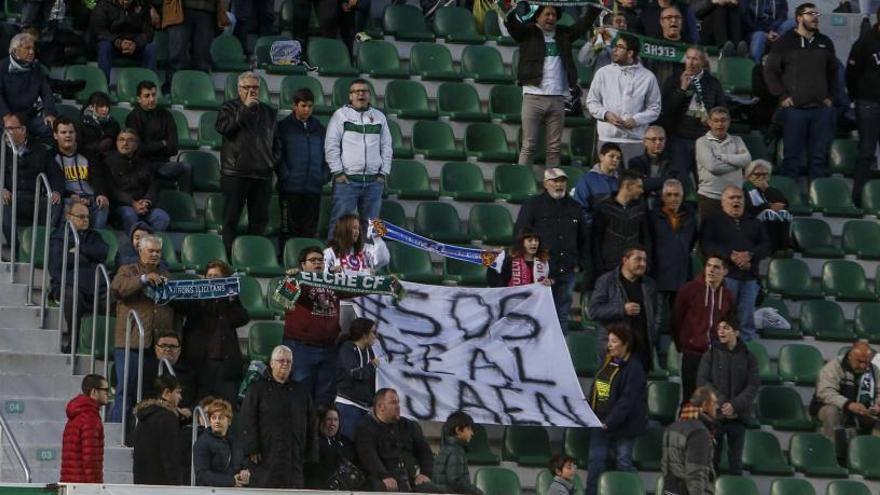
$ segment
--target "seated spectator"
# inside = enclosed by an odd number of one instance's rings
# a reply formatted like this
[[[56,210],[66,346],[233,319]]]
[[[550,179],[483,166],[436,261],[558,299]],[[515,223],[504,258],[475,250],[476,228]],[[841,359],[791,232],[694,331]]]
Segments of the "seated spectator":
[[[169,60],[166,72],[166,79],[162,89],[163,94],[170,94],[170,87],[173,76],[176,71],[186,69],[198,70],[204,72],[211,72],[212,62],[210,47],[219,27],[224,27],[227,20],[226,16],[218,16],[216,9],[218,2],[210,0],[182,0],[174,9],[175,3],[170,2],[163,5],[160,28],[168,31]]]
[[[400,416],[400,405],[398,393],[392,388],[384,388],[377,391],[373,403],[373,411],[359,422],[355,436],[356,451],[360,462],[367,474],[371,491],[398,492],[440,493],[440,489],[430,480],[433,472],[433,452],[424,437],[418,422]]]
[[[131,242],[122,242],[119,246],[114,260],[114,266],[119,267],[133,263],[137,263],[140,257],[138,247],[140,239],[148,235],[154,234],[152,227],[146,222],[139,221],[134,223],[129,230],[127,238]],[[165,260],[161,258],[159,265],[163,270],[168,271],[168,267]]]
[[[63,193],[65,205],[82,204],[88,209],[90,217],[90,225],[96,229],[102,229],[106,226],[109,213],[109,200],[107,194],[103,168],[99,162],[89,160],[77,151],[77,132],[74,122],[63,116],[56,119],[54,135],[57,151],[54,158],[55,163],[61,168],[65,181]]]
[[[318,462],[306,466],[307,487],[315,489],[356,490],[362,486],[352,486],[343,471],[347,469],[350,470],[355,460],[355,451],[353,441],[341,433],[340,426],[341,416],[333,405],[328,406],[319,406],[317,411],[319,439],[318,456]]]
[[[849,439],[856,435],[869,434],[880,435],[880,424],[877,419],[880,410],[880,369],[871,362],[873,351],[867,342],[857,341],[843,356],[837,356],[828,361],[819,373],[814,395],[810,404],[810,412],[822,423],[820,432],[834,443],[838,458],[845,459]]]
[[[745,344],[739,340],[739,329],[734,320],[728,318],[719,320],[716,325],[717,340],[703,356],[700,362],[697,377],[697,386],[702,387],[706,385],[712,386],[716,393],[720,407],[719,423],[715,431],[714,467],[717,472],[721,461],[723,437],[727,436],[728,458],[728,473],[739,476],[742,472],[742,456],[746,426],[754,416],[754,402],[760,383],[758,365],[756,359]]]
[[[644,176],[644,189],[646,194],[653,195],[660,193],[664,183],[669,179],[677,179],[687,191],[688,171],[674,168],[666,146],[667,137],[663,127],[656,125],[652,125],[647,128],[643,139],[644,153],[630,159],[626,167],[640,173]]]
[[[592,252],[596,277],[617,267],[624,253],[630,245],[641,244],[649,247],[651,242],[646,203],[642,198],[643,192],[643,179],[640,173],[630,170],[624,170],[620,176],[618,192],[613,196],[608,197],[599,203],[595,211],[592,228],[593,247]]]
[[[150,3],[137,0],[101,0],[95,7],[91,15],[90,32],[97,38],[98,65],[105,75],[109,84],[113,59],[119,56],[139,60],[143,67],[156,72],[157,50],[156,44],[152,42],[153,29]]]
[[[687,35],[682,33],[682,24],[685,14],[691,16],[693,15],[687,7],[679,4],[680,5],[671,5],[661,9],[659,18],[661,30],[659,35],[650,35],[662,41],[677,43],[693,43],[697,44],[700,42],[689,38]],[[646,61],[645,66],[655,74],[658,82],[666,81],[682,64],[678,61],[658,60],[655,59]],[[643,10],[643,21],[645,18]]]
[[[434,481],[443,492],[468,495],[483,495],[483,491],[474,485],[471,481],[466,454],[467,447],[474,434],[474,426],[473,419],[468,414],[461,411],[457,411],[449,415],[443,427],[444,443],[435,460],[433,469]]]
[[[596,374],[589,397],[591,407],[602,424],[600,428],[591,428],[588,473],[585,495],[597,494],[598,481],[607,466],[607,458],[612,448],[616,453],[616,471],[635,471],[632,460],[632,455],[635,439],[645,431],[647,415],[647,403],[646,396],[647,374],[636,351],[638,335],[625,323],[617,323],[607,326],[608,337],[607,352],[602,366]]]
[[[9,57],[0,62],[0,114],[3,118],[3,127],[25,125],[29,134],[35,137],[49,140],[52,136],[52,128],[56,117],[56,113],[53,93],[49,85],[48,77],[44,74],[35,59],[35,37],[28,33],[19,33],[13,37],[10,43]],[[17,122],[9,121],[14,115]]]
[[[790,238],[792,217],[788,209],[788,202],[783,193],[779,190],[770,186],[769,181],[773,167],[767,160],[759,159],[753,161],[746,167],[745,174],[746,181],[745,188],[745,204],[746,214],[762,221],[769,236],[773,252],[783,251],[790,255],[791,249],[791,242]]]
[[[599,161],[585,174],[581,176],[571,193],[571,197],[581,206],[584,220],[587,225],[592,225],[594,212],[600,203],[607,198],[617,193],[618,189],[618,172],[622,158],[621,147],[615,142],[605,142],[599,150]]]
[[[549,495],[571,495],[575,492],[574,482],[576,475],[577,467],[573,458],[565,454],[555,454],[551,459],[549,465],[549,470],[554,476],[546,494]]]
[[[194,401],[198,401],[209,394],[235,404],[237,398],[238,386],[242,378],[242,370],[245,363],[238,340],[237,329],[251,321],[248,313],[237,295],[224,298],[180,301],[175,308],[187,318],[183,330],[183,359],[191,375],[191,385]],[[215,260],[208,263],[205,278],[209,279],[228,277],[232,274],[232,269],[222,260]]]
[[[157,379],[156,386],[160,392],[159,398],[147,399],[138,404],[135,410],[138,421],[134,434],[133,453],[133,482],[137,485],[180,485],[184,483],[181,474],[181,470],[176,453],[179,449],[181,420],[178,411],[178,405],[182,395],[182,387],[173,375],[163,375]]]
[[[150,81],[141,81],[137,87],[137,99],[133,109],[128,115],[125,123],[126,127],[134,130],[140,138],[138,154],[151,163],[154,170],[159,178],[172,181],[182,179],[180,185],[182,190],[191,190],[191,171],[185,163],[171,160],[178,154],[178,130],[173,116],[168,109],[158,107],[157,89],[155,84]]]
[[[376,323],[368,318],[357,318],[351,324],[347,342],[342,343],[339,348],[336,369],[336,397],[335,408],[338,412],[340,425],[340,434],[353,441],[356,427],[361,418],[369,413],[376,387],[375,383],[376,371],[380,363],[372,348],[377,338]]]
[[[518,235],[516,245],[505,256],[500,273],[490,267],[487,271],[487,282],[490,287],[512,287],[540,283],[547,286],[552,286],[553,281],[549,276],[549,251],[541,245],[541,239],[538,234],[530,230],[524,230]]]
[[[628,31],[627,26],[627,18],[623,12],[610,15],[606,15],[603,19],[603,25],[597,28],[594,36],[589,42],[584,44],[578,52],[577,61],[582,65],[588,67],[592,67],[594,71],[611,63],[612,63],[612,42],[617,33],[621,31]]]
[[[66,208],[65,220],[70,221],[76,230],[79,238],[79,263],[78,286],[74,286],[74,273],[77,268],[74,253],[76,249],[73,236],[69,236],[68,243],[66,283],[63,305],[66,326],[62,336],[62,352],[69,353],[73,313],[73,295],[77,293],[76,310],[78,318],[92,311],[95,296],[94,289],[95,272],[98,264],[104,263],[110,249],[99,232],[90,228],[88,207],[81,203],[70,203]],[[52,287],[50,297],[57,299],[61,298],[62,266],[65,255],[64,250],[65,223],[61,227],[55,229],[50,239],[49,252],[49,269]],[[101,286],[101,292],[97,295],[100,307],[105,306],[104,286]]]
[[[700,21],[700,33],[701,43],[705,45],[722,47],[722,52],[726,56],[738,55],[744,57],[748,55],[748,47],[743,37],[740,6],[739,0],[699,0],[691,5],[695,15]]]
[[[190,418],[191,414],[189,409],[195,402],[193,398],[193,392],[189,386],[190,376],[180,359],[182,346],[180,336],[171,329],[160,331],[154,338],[153,353],[148,353],[151,359],[145,359],[143,371],[143,393],[145,398],[158,397],[160,392],[155,386],[155,379],[164,374],[173,374],[184,387],[184,393],[179,404],[185,408],[180,410],[186,412],[185,416]]]
[[[106,175],[114,210],[121,220],[123,230],[130,231],[133,225],[140,221],[148,223],[155,232],[165,231],[170,223],[170,217],[164,210],[155,207],[159,187],[153,176],[153,170],[148,162],[136,154],[138,146],[138,135],[131,129],[125,128],[116,139],[116,150],[108,154],[105,160]]]
[[[201,486],[230,487],[245,487],[249,485],[250,479],[250,471],[244,467],[244,457],[238,439],[229,431],[233,416],[233,410],[230,403],[221,399],[215,399],[205,407],[205,412],[209,420],[210,428],[199,436],[193,447],[193,453],[192,462],[194,466],[196,477],[196,485]]]
[[[700,219],[702,221],[720,212],[722,192],[729,186],[741,188],[743,183],[743,171],[751,162],[751,156],[741,137],[728,134],[730,123],[730,113],[725,107],[715,107],[710,110],[708,119],[710,130],[696,141],[696,158],[699,181],[697,193]]]
[[[102,161],[108,153],[115,149],[115,143],[120,131],[120,125],[110,113],[111,100],[107,94],[102,92],[94,92],[89,98],[82,110],[81,119],[77,133],[78,150],[91,162],[97,163]]]
[[[269,375],[253,383],[248,389],[242,407],[242,435],[244,454],[249,457],[253,466],[250,484],[255,487],[266,488],[304,488],[304,464],[318,461],[318,438],[312,399],[308,390],[301,384],[293,380],[291,372],[294,356],[288,347],[280,344],[272,350]]]
[[[784,26],[788,16],[788,2],[783,0],[740,0],[740,16],[744,37],[749,42],[750,56],[758,65],[764,55],[767,44],[775,41],[786,30]]]

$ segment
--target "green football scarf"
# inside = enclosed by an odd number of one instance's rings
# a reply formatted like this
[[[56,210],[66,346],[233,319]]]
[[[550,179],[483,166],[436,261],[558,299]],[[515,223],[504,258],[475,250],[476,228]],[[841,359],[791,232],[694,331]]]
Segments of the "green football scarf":
[[[273,298],[279,305],[289,310],[293,308],[301,293],[301,286],[303,285],[328,289],[339,292],[362,294],[369,294],[390,295],[398,299],[404,297],[404,289],[396,278],[387,276],[349,275],[342,273],[332,273],[299,271],[280,280],[274,291]]]

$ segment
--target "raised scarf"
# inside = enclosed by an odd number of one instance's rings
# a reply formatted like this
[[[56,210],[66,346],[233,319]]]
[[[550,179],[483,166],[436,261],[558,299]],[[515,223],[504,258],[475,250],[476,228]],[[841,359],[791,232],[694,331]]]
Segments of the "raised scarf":
[[[273,293],[273,300],[286,309],[293,309],[302,292],[302,285],[323,288],[335,291],[359,294],[369,294],[390,295],[398,299],[404,296],[404,290],[400,284],[395,278],[386,276],[358,275],[349,275],[341,272],[333,273],[297,271],[279,281]]]
[[[163,305],[175,300],[202,300],[223,298],[238,295],[240,291],[239,277],[179,280],[168,280],[156,285],[146,285],[143,293],[157,304]]]
[[[528,263],[522,256],[511,259],[511,277],[508,286],[512,287],[526,285],[533,283],[539,283],[546,279],[549,273],[549,267],[548,263],[537,258],[534,259],[532,268],[529,270]]]

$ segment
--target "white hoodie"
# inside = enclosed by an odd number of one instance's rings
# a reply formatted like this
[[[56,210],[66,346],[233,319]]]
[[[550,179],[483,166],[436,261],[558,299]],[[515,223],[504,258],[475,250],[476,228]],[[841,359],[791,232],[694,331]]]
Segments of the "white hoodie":
[[[343,173],[347,175],[372,175],[381,174],[387,176],[391,170],[393,144],[391,135],[385,115],[380,111],[370,107],[362,112],[347,105],[335,111],[327,126],[325,142],[325,158],[333,176]]]
[[[637,62],[631,65],[623,66],[613,63],[600,68],[595,74],[585,100],[586,107],[591,115],[598,121],[597,128],[599,140],[603,142],[621,142],[628,143],[641,142],[647,127],[659,117],[661,109],[661,91],[653,73]],[[604,120],[607,112],[613,112],[622,119],[633,118],[637,124],[633,129],[623,129],[612,125]]]

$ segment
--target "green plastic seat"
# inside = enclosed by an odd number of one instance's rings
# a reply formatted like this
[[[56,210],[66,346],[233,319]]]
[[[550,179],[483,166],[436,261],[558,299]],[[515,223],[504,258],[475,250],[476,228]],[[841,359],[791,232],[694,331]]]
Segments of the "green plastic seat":
[[[788,330],[771,328],[765,328],[760,331],[765,338],[782,339],[787,339],[800,340],[802,337],[801,331],[796,326]],[[784,300],[777,296],[765,296],[762,306],[775,308],[787,321],[792,322],[792,317]]]
[[[194,190],[201,192],[220,192],[220,165],[216,155],[203,151],[183,151],[178,157],[178,161],[189,164],[192,169],[192,178]]]
[[[818,218],[795,218],[792,223],[792,233],[799,250],[804,257],[825,258],[842,258],[844,254],[844,250],[834,244],[832,233],[830,228],[826,222]]]
[[[386,186],[386,192],[390,195],[397,195],[399,199],[415,199],[419,200],[424,199],[428,200],[437,199],[439,195],[437,191],[432,189],[427,170],[421,162],[414,160],[394,160]]]
[[[407,228],[407,220],[405,211],[401,203],[391,200],[384,200],[381,207],[380,214],[381,219],[400,227]]]
[[[794,469],[788,465],[778,441],[773,433],[759,430],[746,430],[742,459],[743,465],[751,474],[759,474],[775,476],[789,476],[794,473]]]
[[[525,166],[504,164],[496,166],[494,176],[494,188],[497,195],[511,203],[521,203],[532,196],[538,194],[538,190],[534,175],[530,168]]]
[[[105,338],[108,322],[111,335],[115,330],[116,317],[111,315],[108,319],[104,315],[93,316],[92,314],[82,315],[80,322],[77,349],[76,354],[90,356],[92,349],[91,345],[93,322],[96,326],[95,331],[95,340],[94,355],[96,359],[103,359],[105,352]],[[108,359],[112,359],[112,349],[108,354]],[[110,343],[111,347],[114,343],[111,336]],[[88,305],[90,312],[93,306]]]
[[[288,75],[282,79],[280,91],[280,104],[281,108],[286,109],[293,107],[293,99],[294,93],[300,89],[307,89],[311,90],[314,96],[314,100],[313,113],[320,115],[331,115],[335,110],[334,106],[328,105],[320,81],[316,78],[305,75]]]
[[[587,173],[588,169],[585,167],[569,165],[567,166],[562,166],[560,167],[566,174],[568,178],[568,182],[571,184],[576,184],[583,175]]]
[[[638,470],[645,471],[659,471],[661,467],[663,436],[663,428],[650,427],[644,434],[636,437],[632,453],[633,463]]]
[[[473,426],[473,436],[468,446],[466,453],[469,465],[488,465],[495,466],[500,463],[500,457],[492,452],[484,425],[475,423]]]
[[[549,437],[546,429],[542,426],[511,425],[504,428],[502,460],[511,461],[523,466],[536,467],[543,467],[547,465],[552,454]]]
[[[739,476],[723,475],[715,480],[715,495],[760,495],[755,483],[751,478]]]
[[[769,292],[779,294],[788,299],[814,299],[823,297],[822,291],[812,280],[807,266],[801,259],[772,259],[769,264],[767,277]]]
[[[454,121],[477,122],[484,122],[489,120],[489,114],[482,111],[479,96],[473,86],[469,84],[460,82],[443,82],[438,89],[438,111],[439,115],[448,117]]]
[[[189,125],[185,115],[180,111],[171,109],[170,112],[174,120],[177,129],[178,143],[178,147],[181,149],[197,149],[199,145],[198,139],[190,137]]]
[[[443,269],[444,280],[455,282],[457,286],[476,287],[487,287],[486,274],[487,269],[485,266],[453,259],[449,258],[444,258]]]
[[[676,414],[680,403],[681,391],[681,386],[678,382],[656,381],[650,381],[647,387],[647,394],[648,414],[649,418],[657,421],[665,425],[674,422],[677,418]]]
[[[412,132],[412,146],[415,153],[423,155],[426,159],[433,160],[465,160],[466,156],[464,151],[456,147],[455,139],[452,130],[449,125],[444,122],[433,120],[423,120],[415,123]]]
[[[778,359],[779,374],[782,380],[795,383],[795,384],[809,386],[815,385],[819,372],[825,364],[821,353],[814,346],[803,344],[786,344],[780,348]]]
[[[822,290],[826,296],[832,296],[841,301],[867,301],[874,300],[874,296],[867,286],[866,276],[862,267],[859,263],[849,260],[829,260],[823,265],[822,276]]]
[[[642,482],[637,472],[606,471],[599,477],[597,495],[645,495],[645,490]]]
[[[848,449],[848,466],[851,473],[861,475],[870,480],[880,479],[880,465],[878,465],[877,460],[880,456],[880,437],[876,437],[867,435],[861,435],[851,438]]]
[[[489,104],[489,112],[492,119],[496,119],[506,123],[521,123],[522,90],[519,86],[513,85],[495,85],[490,89]]]
[[[75,106],[61,103],[57,103],[55,104],[57,115],[60,117],[66,117],[74,122],[78,122],[81,117],[81,113],[80,109]]]
[[[495,204],[477,204],[470,208],[468,224],[468,235],[473,239],[479,240],[486,244],[496,246],[506,246],[511,244],[513,239],[513,221],[510,213],[504,206]]]
[[[722,57],[718,59],[718,77],[725,92],[733,93],[733,94],[750,96],[752,93],[752,84],[751,75],[755,64],[750,58],[738,57]]]
[[[238,92],[238,74],[228,74],[225,82],[224,95],[225,100],[235,100],[239,99]],[[275,106],[271,102],[267,82],[262,76],[258,76],[259,80],[259,99],[264,102],[266,102],[271,106]]]
[[[126,122],[127,117],[131,111],[131,109],[117,106],[110,107],[110,114],[112,118],[122,125]]]
[[[880,213],[880,179],[871,179],[863,187],[861,205],[865,214],[878,216]]]
[[[336,79],[333,85],[332,102],[334,109],[345,105],[350,104],[349,95],[349,89],[353,80],[357,79],[357,77],[341,77]],[[367,85],[369,86],[371,95],[370,102],[373,107],[377,107],[376,92],[371,82],[367,81]]]
[[[487,46],[468,46],[463,50],[461,58],[461,72],[464,77],[474,79],[477,83],[494,84],[510,84],[516,80],[505,68],[500,54],[495,47]]]
[[[435,119],[437,116],[437,111],[429,107],[427,94],[425,88],[418,81],[400,80],[395,80],[388,83],[385,95],[385,110],[387,114],[406,119]]]
[[[479,161],[492,162],[512,163],[517,161],[518,153],[511,151],[508,147],[507,138],[505,133],[501,126],[491,123],[475,123],[468,125],[465,135],[465,151],[470,156],[476,157]]]
[[[781,478],[774,480],[771,484],[770,495],[816,495],[815,490],[808,480],[796,478]]]
[[[434,35],[427,26],[425,22],[425,17],[421,9],[412,5],[402,4],[391,4],[385,9],[383,19],[383,29],[386,34],[394,36],[397,41],[434,41]]]
[[[553,473],[551,473],[549,469],[543,469],[538,473],[535,484],[535,491],[536,495],[547,495],[549,488],[553,481],[554,477]],[[584,480],[578,475],[576,475],[572,482],[573,484],[573,491],[572,495],[584,495],[585,490],[584,485]]]
[[[209,147],[212,149],[219,150],[223,142],[223,137],[216,129],[217,111],[205,111],[200,115],[199,122],[198,139],[200,146]]]
[[[568,349],[576,374],[580,377],[591,377],[596,373],[598,360],[596,336],[594,332],[569,332],[566,337],[566,342]]]
[[[278,264],[274,243],[265,237],[253,235],[243,235],[235,238],[232,245],[231,255],[232,264],[236,270],[255,276],[264,277],[281,276],[285,269]]]
[[[837,177],[829,177],[825,178],[818,178],[811,181],[809,192],[810,204],[814,211],[823,213],[824,215],[834,217],[861,217],[863,213],[862,209],[853,205],[849,186],[844,179]]]
[[[197,210],[192,195],[181,191],[171,190],[160,190],[158,207],[166,211],[171,218],[171,222],[169,227],[171,231],[182,232],[205,232],[205,226],[204,217]]]
[[[852,176],[858,161],[858,140],[849,138],[845,139],[833,139],[830,150],[829,157],[829,172],[833,174],[841,174],[847,176]]]
[[[880,313],[880,303],[876,302],[864,302],[858,304],[855,309],[853,325],[856,335],[860,338],[867,339],[873,343],[880,342]]]
[[[399,124],[393,119],[389,118],[387,120],[390,133],[392,137],[393,155],[394,158],[401,158],[405,159],[413,157],[413,151],[410,143],[405,143],[403,137]]]
[[[519,479],[516,473],[509,469],[501,467],[482,467],[477,470],[475,474],[474,482],[477,487],[483,491],[484,495],[521,495],[521,489]]]
[[[373,78],[379,78],[408,79],[409,75],[409,71],[400,66],[400,60],[396,47],[390,43],[379,40],[371,40],[358,45],[357,56],[357,65],[360,71],[367,74]]]
[[[171,99],[173,104],[182,105],[187,108],[191,109],[210,110],[216,110],[219,106],[214,90],[213,82],[210,75],[204,72],[193,70],[179,70],[174,73],[171,85]]]
[[[833,301],[821,300],[810,300],[801,303],[800,316],[800,329],[804,334],[815,336],[818,340],[839,341],[847,342],[853,340],[855,336],[847,324],[841,307]]]
[[[455,207],[448,203],[433,201],[426,201],[419,204],[416,209],[414,220],[414,231],[418,234],[445,243],[470,243],[469,235],[463,230]]]
[[[880,226],[875,221],[865,220],[850,220],[845,223],[842,232],[842,243],[843,249],[846,254],[850,254],[864,260],[880,260]]]
[[[390,263],[389,268],[390,272],[396,274],[403,280],[428,284],[439,284],[443,278],[441,274],[434,273],[431,260],[429,253],[397,243],[388,243],[390,255]]]
[[[460,81],[463,77],[454,67],[452,57],[448,48],[442,44],[428,43],[416,43],[411,50],[409,62],[410,75],[414,76],[418,76],[424,81]],[[396,6],[389,6],[385,14],[389,11]]]
[[[18,228],[19,236],[17,243],[16,257],[16,262],[30,263],[31,247],[34,236],[36,237],[35,256],[35,266],[39,268],[43,268],[43,255],[45,243],[45,233],[46,231],[44,226],[38,225],[35,232],[30,224],[29,226]],[[5,208],[9,208],[8,204]]]
[[[762,384],[778,384],[781,380],[777,372],[773,367],[766,347],[760,342],[756,340],[752,340],[745,343],[750,352],[756,359],[758,366],[760,379]]]
[[[571,130],[571,135],[570,146],[572,156],[582,161],[588,168],[593,162],[593,157],[596,153],[595,146],[596,137],[595,132],[595,126],[591,125],[583,127],[577,127]],[[576,184],[577,179],[569,175],[569,184]]]
[[[433,24],[434,32],[438,38],[442,38],[448,43],[475,44],[481,44],[485,41],[485,37],[478,32],[476,26],[476,22],[472,13],[467,9],[460,7],[453,6],[449,7],[442,7],[436,10]]]
[[[787,210],[793,215],[810,215],[812,211],[811,207],[805,202],[799,185],[792,179],[788,177],[779,175],[774,175],[769,179],[770,186],[780,190],[788,201],[789,205]]]
[[[108,247],[107,256],[103,262],[109,271],[111,271],[115,268],[115,260],[118,249],[118,237],[115,231],[106,229],[99,229],[97,230]],[[158,233],[163,239],[163,255],[166,251],[166,243],[173,251],[173,243],[170,243],[168,237],[162,233]]]
[[[205,199],[205,222],[207,230],[214,230],[222,234],[223,218],[223,212],[225,204],[225,197],[220,193],[208,193]],[[242,212],[239,222],[236,228],[236,233],[242,233],[246,231],[247,227],[247,212],[245,208]]]
[[[871,495],[871,491],[865,484],[860,481],[854,480],[832,480],[827,486],[826,491],[826,495]]]
[[[239,277],[240,289],[239,299],[252,319],[257,320],[272,320],[275,314],[266,306],[263,292],[259,282],[256,278],[248,276]]]
[[[320,238],[327,238],[329,229],[331,205],[331,200],[330,196],[322,196],[320,207],[318,225],[318,233]]]
[[[810,477],[833,478],[844,478],[848,476],[848,470],[838,464],[832,442],[820,433],[797,433],[791,437],[789,445],[789,455],[792,467]]]
[[[268,74],[281,75],[305,74],[306,70],[305,66],[300,64],[277,64],[272,62],[271,57],[271,45],[277,41],[290,41],[286,36],[261,36],[256,41],[254,49],[258,67],[264,69]]]
[[[244,51],[238,38],[231,35],[221,35],[214,38],[211,44],[210,51],[212,63],[214,71],[221,72],[241,72],[249,70],[250,66],[247,62]]]
[[[104,74],[97,66],[83,65],[71,65],[66,68],[64,78],[66,81],[81,80],[85,81],[86,85],[84,89],[80,91],[75,95],[75,99],[80,103],[85,103],[94,92],[103,92],[109,94],[108,83]]]
[[[786,386],[763,386],[759,391],[757,397],[757,413],[760,423],[772,426],[774,429],[788,431],[814,431],[814,423],[807,413],[799,395],[794,388]]]
[[[344,43],[338,39],[332,38],[310,37],[306,53],[310,64],[318,69],[318,73],[322,76],[356,76],[359,71],[351,65],[351,61],[348,50]]]
[[[563,452],[573,458],[578,466],[587,466],[589,458],[590,429],[582,427],[576,428],[569,427],[564,429],[563,438]]]
[[[483,31],[487,39],[494,39],[499,46],[517,46],[517,42],[510,37],[503,34],[500,28],[501,21],[500,21],[498,13],[494,10],[490,10],[485,13],[483,23]]]
[[[481,170],[477,165],[467,162],[448,162],[442,166],[440,181],[440,195],[451,197],[459,201],[492,202],[496,197],[494,193],[486,191],[484,178]]]
[[[159,100],[160,104],[167,104],[170,100],[168,97],[161,94],[161,88],[162,84],[157,74],[153,71],[149,69],[138,67],[126,67],[117,69],[116,95],[118,102],[126,102],[134,104],[137,98],[137,87],[140,82],[145,81],[153,82],[156,86],[157,96]],[[124,120],[119,123],[124,123]]]
[[[302,249],[315,246],[323,250],[327,247],[324,242],[318,239],[301,237],[294,238],[291,238],[286,241],[283,250],[283,262],[285,268],[300,268],[299,257]]]
[[[253,323],[249,330],[247,349],[247,357],[249,361],[257,360],[268,363],[274,348],[282,344],[284,329],[283,324],[278,322],[269,322],[261,321]]]
[[[217,259],[228,262],[225,249],[222,240],[219,236],[212,234],[188,234],[183,240],[181,247],[181,263],[188,269],[192,269],[199,273],[203,273],[206,269],[207,262]]]
[[[167,232],[155,233],[163,240],[162,251],[162,258],[168,267],[168,270],[174,274],[183,272],[185,269],[179,258],[172,238]],[[108,260],[104,263],[111,269],[113,264],[109,262],[115,258],[118,247],[116,233],[111,231],[100,231],[110,247],[108,254]],[[111,234],[113,241],[108,240]]]

